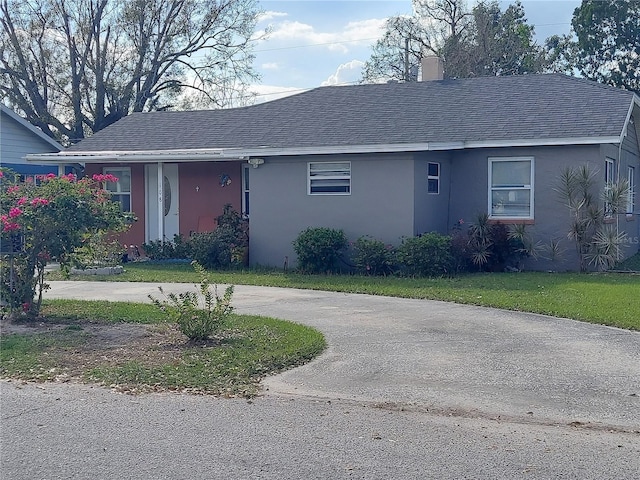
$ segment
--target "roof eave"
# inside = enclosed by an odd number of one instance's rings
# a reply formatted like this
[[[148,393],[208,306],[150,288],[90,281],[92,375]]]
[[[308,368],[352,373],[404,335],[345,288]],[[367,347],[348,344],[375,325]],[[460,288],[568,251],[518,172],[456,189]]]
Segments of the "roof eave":
[[[46,154],[31,154],[26,156],[27,161],[58,163],[142,163],[173,162],[177,163],[207,161],[236,161],[255,157],[294,156],[312,155],[386,153],[457,150],[479,148],[530,147],[544,146],[587,145],[620,143],[620,136],[603,136],[601,137],[588,137],[496,140],[437,142],[390,144],[351,145],[296,147],[272,147],[268,146],[247,148],[183,150],[124,151],[81,152]]]
[[[622,143],[627,133],[627,130],[633,113],[634,107],[640,108],[640,97],[636,94],[634,94],[628,110],[618,142]]]

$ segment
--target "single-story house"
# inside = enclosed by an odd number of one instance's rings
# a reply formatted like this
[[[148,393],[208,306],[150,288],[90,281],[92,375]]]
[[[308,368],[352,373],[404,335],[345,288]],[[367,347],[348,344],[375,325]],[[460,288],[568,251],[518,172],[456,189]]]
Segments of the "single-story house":
[[[364,234],[397,245],[402,238],[432,231],[447,233],[462,218],[467,224],[484,211],[496,222],[525,224],[538,241],[563,240],[566,251],[565,263],[550,265],[540,260],[528,266],[535,269],[576,269],[577,263],[572,243],[567,238],[570,214],[556,191],[560,172],[566,167],[586,165],[599,172],[598,185],[603,190],[606,181],[627,178],[636,192],[640,170],[640,98],[631,92],[560,74],[545,74],[327,87],[318,88],[278,100],[240,108],[202,111],[135,113],[56,155],[30,155],[30,159],[86,164],[86,173],[111,172],[121,180],[110,187],[125,209],[134,211],[138,219],[122,242],[129,244],[210,230],[227,202],[250,218],[250,264],[271,266],[296,265],[292,241],[308,226],[340,227],[352,241]],[[631,193],[626,214],[615,217],[616,228],[627,233],[626,255],[637,253],[640,234],[637,199]]]
[[[50,163],[43,163],[27,162],[24,157],[28,154],[59,152],[64,148],[57,142],[9,108],[4,105],[0,104],[0,167],[8,168],[25,178],[50,173],[59,174],[58,166]]]

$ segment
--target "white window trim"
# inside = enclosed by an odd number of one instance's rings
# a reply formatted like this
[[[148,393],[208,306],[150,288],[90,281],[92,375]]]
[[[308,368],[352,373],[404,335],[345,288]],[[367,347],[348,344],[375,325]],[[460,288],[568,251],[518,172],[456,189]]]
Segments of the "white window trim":
[[[427,162],[427,193],[430,195],[439,195],[440,193],[440,184],[441,164],[438,162]],[[429,180],[436,180],[437,182],[437,191],[435,192],[429,192],[428,187]],[[429,165],[430,165],[433,164],[437,165],[438,169],[438,175],[432,176],[434,175],[429,175]]]
[[[615,160],[607,157],[605,159],[605,185],[611,184],[614,183],[615,179]]]
[[[247,179],[248,177],[250,182],[250,175],[249,171],[250,165],[248,164],[243,164],[242,175],[241,182],[242,180],[242,197],[241,202],[242,214],[245,218],[249,218],[249,212],[247,212],[247,195],[250,189],[250,183],[249,184],[249,188],[247,188]]]
[[[488,157],[488,178],[487,191],[488,195],[487,204],[487,210],[490,219],[495,220],[507,221],[514,220],[533,220],[535,208],[534,206],[535,190],[534,186],[535,172],[535,157],[531,156],[516,156],[512,157]],[[518,189],[527,190],[530,192],[529,215],[525,216],[496,216],[492,215],[492,193],[494,189],[492,186],[492,167],[493,163],[504,162],[508,161],[512,162],[517,161],[530,161],[530,184]],[[517,188],[509,188],[513,190]]]
[[[131,167],[103,167],[103,174],[111,174],[119,178],[122,175],[118,175],[117,172],[127,171],[131,180]],[[130,184],[130,188],[128,192],[110,192],[114,195],[129,195],[129,208],[128,212],[133,212],[133,197],[131,185]]]
[[[307,194],[314,196],[324,196],[328,195],[333,196],[337,195],[340,196],[346,196],[351,195],[352,186],[351,181],[352,174],[351,173],[351,161],[334,161],[330,162],[307,162]],[[312,187],[311,166],[319,164],[331,164],[343,164],[348,165],[349,172],[348,175],[325,176],[324,179],[331,180],[333,179],[340,180],[348,179],[349,183],[349,192],[312,192]]]
[[[615,160],[606,156],[605,158],[604,186],[606,192],[608,192],[611,186],[615,181]],[[612,208],[609,203],[605,202],[604,205],[604,214],[605,218],[609,219],[613,216],[612,212]]]
[[[632,166],[628,166],[628,172],[627,176],[628,186],[628,194],[626,212],[627,214],[632,215],[635,210],[635,168]]]

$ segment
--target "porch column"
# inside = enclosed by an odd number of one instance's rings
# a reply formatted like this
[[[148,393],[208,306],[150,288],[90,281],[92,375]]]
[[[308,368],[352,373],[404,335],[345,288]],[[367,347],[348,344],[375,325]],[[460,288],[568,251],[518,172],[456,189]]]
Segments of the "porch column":
[[[157,220],[158,230],[158,239],[164,242],[164,182],[163,163],[158,161],[157,168],[157,190],[158,194],[157,201],[157,208],[158,216]]]

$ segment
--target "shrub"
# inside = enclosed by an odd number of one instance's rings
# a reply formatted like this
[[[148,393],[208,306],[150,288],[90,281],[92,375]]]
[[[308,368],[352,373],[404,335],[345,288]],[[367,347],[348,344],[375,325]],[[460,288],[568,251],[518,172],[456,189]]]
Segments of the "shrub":
[[[369,275],[383,275],[392,274],[394,267],[394,262],[395,250],[391,245],[386,245],[381,241],[364,236],[357,239],[353,246],[354,250],[353,261],[355,266],[359,272]]]
[[[181,234],[176,234],[173,241],[167,241],[157,240],[151,241],[142,245],[146,255],[153,260],[186,259],[191,258],[191,247]]]
[[[451,237],[433,232],[410,238],[403,239],[403,241],[397,250],[397,260],[402,273],[409,276],[440,276],[452,273],[454,265],[451,253]]]
[[[217,228],[212,232],[193,234],[189,240],[185,241],[183,235],[175,235],[173,242],[161,241],[153,241],[143,244],[147,256],[153,260],[184,259],[194,259],[201,265],[208,269],[227,269],[236,265],[246,265],[248,258],[247,252],[248,246],[248,222],[237,212],[233,210],[231,204],[226,204],[222,214],[216,218]]]
[[[162,287],[158,287],[160,292],[166,296],[165,300],[161,301],[149,294],[149,299],[168,316],[169,320],[177,324],[181,332],[193,341],[201,341],[210,337],[219,331],[227,318],[232,312],[231,300],[233,293],[233,285],[227,287],[222,298],[218,295],[216,286],[211,285],[204,269],[198,262],[193,261],[192,265],[200,277],[200,287],[199,292],[187,292],[179,294],[170,293],[165,295]]]
[[[44,280],[45,265],[53,259],[59,262],[63,271],[68,271],[76,249],[86,246],[89,238],[109,238],[110,234],[125,231],[133,220],[134,215],[121,211],[119,202],[111,201],[111,194],[103,188],[106,182],[118,182],[112,175],[96,175],[79,179],[72,174],[57,177],[52,174],[38,176],[37,181],[21,182],[18,175],[0,167],[0,292],[2,308],[6,308],[12,316],[21,313],[34,318],[39,313],[43,292],[48,287]]]
[[[92,267],[113,266],[122,263],[125,252],[124,247],[115,239],[111,238],[104,232],[97,232],[88,236],[82,247],[76,248],[70,256],[71,262],[75,267],[83,269]]]
[[[192,258],[207,269],[227,269],[231,267],[233,262],[233,250],[235,247],[236,238],[233,232],[225,228],[217,228],[215,231],[206,233],[198,233],[193,235],[190,240]]]
[[[520,263],[523,258],[535,254],[535,249],[527,233],[524,225],[509,225],[492,223],[486,213],[481,213],[469,228],[467,234],[467,244],[465,252],[468,256],[468,264],[473,266],[477,269],[487,271],[503,271],[509,269],[520,269]]]
[[[332,272],[338,270],[338,262],[348,243],[344,231],[325,227],[310,227],[301,232],[293,242],[294,249],[297,255],[298,267],[301,271],[309,273],[321,273]]]

